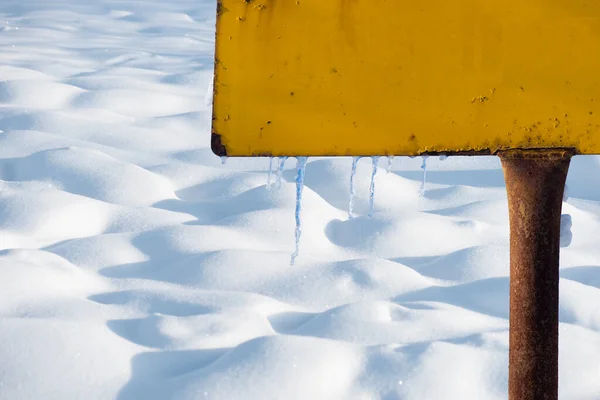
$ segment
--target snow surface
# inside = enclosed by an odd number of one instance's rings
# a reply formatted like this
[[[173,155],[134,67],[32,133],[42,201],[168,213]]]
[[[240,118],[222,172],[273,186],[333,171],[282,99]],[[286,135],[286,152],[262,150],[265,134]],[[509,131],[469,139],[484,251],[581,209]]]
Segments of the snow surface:
[[[225,165],[209,151],[210,99],[214,37],[215,1],[195,0],[1,0],[0,5],[0,381],[0,399],[20,399],[263,399],[383,399],[505,399],[507,387],[508,319],[508,218],[502,172],[496,158],[429,159],[425,197],[418,196],[422,178],[421,159],[395,158],[391,174],[385,172],[385,159],[376,175],[375,213],[368,219],[371,159],[361,159],[356,176],[355,219],[347,218],[351,159],[310,159],[306,171],[302,210],[303,233],[297,265],[290,267],[290,256],[294,249],[295,159],[288,160],[280,189],[266,190],[269,159],[229,159]],[[561,258],[560,399],[600,399],[600,159],[580,156],[572,164],[566,210],[573,225]]]

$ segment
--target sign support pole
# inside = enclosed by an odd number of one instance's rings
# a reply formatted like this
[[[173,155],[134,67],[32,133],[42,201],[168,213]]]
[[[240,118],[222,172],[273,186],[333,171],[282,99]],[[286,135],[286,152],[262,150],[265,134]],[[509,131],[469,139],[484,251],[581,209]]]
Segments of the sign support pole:
[[[510,150],[499,153],[502,162],[508,196],[510,227],[510,313],[509,348],[509,400],[558,400],[558,342],[560,222],[564,188],[571,157],[575,152],[568,149],[549,150]]]

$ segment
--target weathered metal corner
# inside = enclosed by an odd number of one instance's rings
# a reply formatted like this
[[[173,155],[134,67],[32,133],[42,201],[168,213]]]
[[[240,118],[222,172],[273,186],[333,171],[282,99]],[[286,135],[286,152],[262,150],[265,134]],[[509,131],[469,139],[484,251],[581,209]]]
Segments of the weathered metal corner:
[[[212,132],[211,139],[211,149],[215,155],[222,157],[227,157],[227,150],[225,146],[222,142],[222,137],[219,133]]]

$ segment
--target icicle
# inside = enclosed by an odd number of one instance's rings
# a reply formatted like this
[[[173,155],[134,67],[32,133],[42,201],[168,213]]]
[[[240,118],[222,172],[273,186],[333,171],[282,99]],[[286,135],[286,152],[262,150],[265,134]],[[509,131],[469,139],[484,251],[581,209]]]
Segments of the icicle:
[[[570,214],[561,214],[560,237],[560,247],[564,248],[570,246],[573,236],[571,229],[572,227],[572,219]]]
[[[223,165],[226,164],[228,157],[226,156],[221,156],[221,161]]]
[[[296,197],[295,220],[296,225],[295,230],[295,250],[291,257],[291,265],[294,265],[299,254],[299,248],[301,233],[302,233],[301,208],[302,193],[304,185],[304,181],[306,165],[308,157],[297,157],[297,163],[296,170],[297,168],[296,187]]]
[[[423,171],[423,178],[422,183],[420,189],[420,196],[424,196],[425,195],[426,187],[427,167],[427,162],[428,156],[423,156],[422,159],[422,163],[421,168]]]
[[[448,157],[448,155],[443,154],[445,155],[440,155],[439,158],[440,161],[443,161],[447,159]]]
[[[377,172],[378,163],[380,158],[379,156],[376,156],[372,157],[372,171],[370,187],[369,207],[369,211],[368,216],[371,217],[374,213],[374,206],[375,184],[375,176]]]
[[[359,162],[360,157],[353,157],[352,164],[351,174],[350,179],[350,184],[349,205],[348,214],[350,219],[354,219],[353,212],[354,204],[356,193],[355,182],[355,178],[357,166],[358,160]]]
[[[272,186],[272,180],[273,162],[273,157],[269,157],[269,167],[266,186],[267,190],[271,190]]]
[[[568,185],[565,184],[564,192],[563,197],[563,202],[567,202],[569,198],[569,190]]]
[[[278,189],[281,187],[282,183],[282,176],[285,164],[285,163],[288,158],[287,156],[277,158],[279,159],[279,165],[277,170],[275,187]]]
[[[386,173],[390,173],[392,168],[392,165],[394,160],[394,156],[388,156],[387,158]]]

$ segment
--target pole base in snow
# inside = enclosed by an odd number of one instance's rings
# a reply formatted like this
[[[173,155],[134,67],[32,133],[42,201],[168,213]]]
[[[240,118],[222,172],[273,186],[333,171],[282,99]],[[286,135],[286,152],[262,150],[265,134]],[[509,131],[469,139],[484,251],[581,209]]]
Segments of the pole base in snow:
[[[510,227],[510,295],[509,400],[558,400],[559,261],[561,212],[565,183],[571,158],[575,153],[570,150],[515,150],[500,153],[504,172],[508,196]]]

